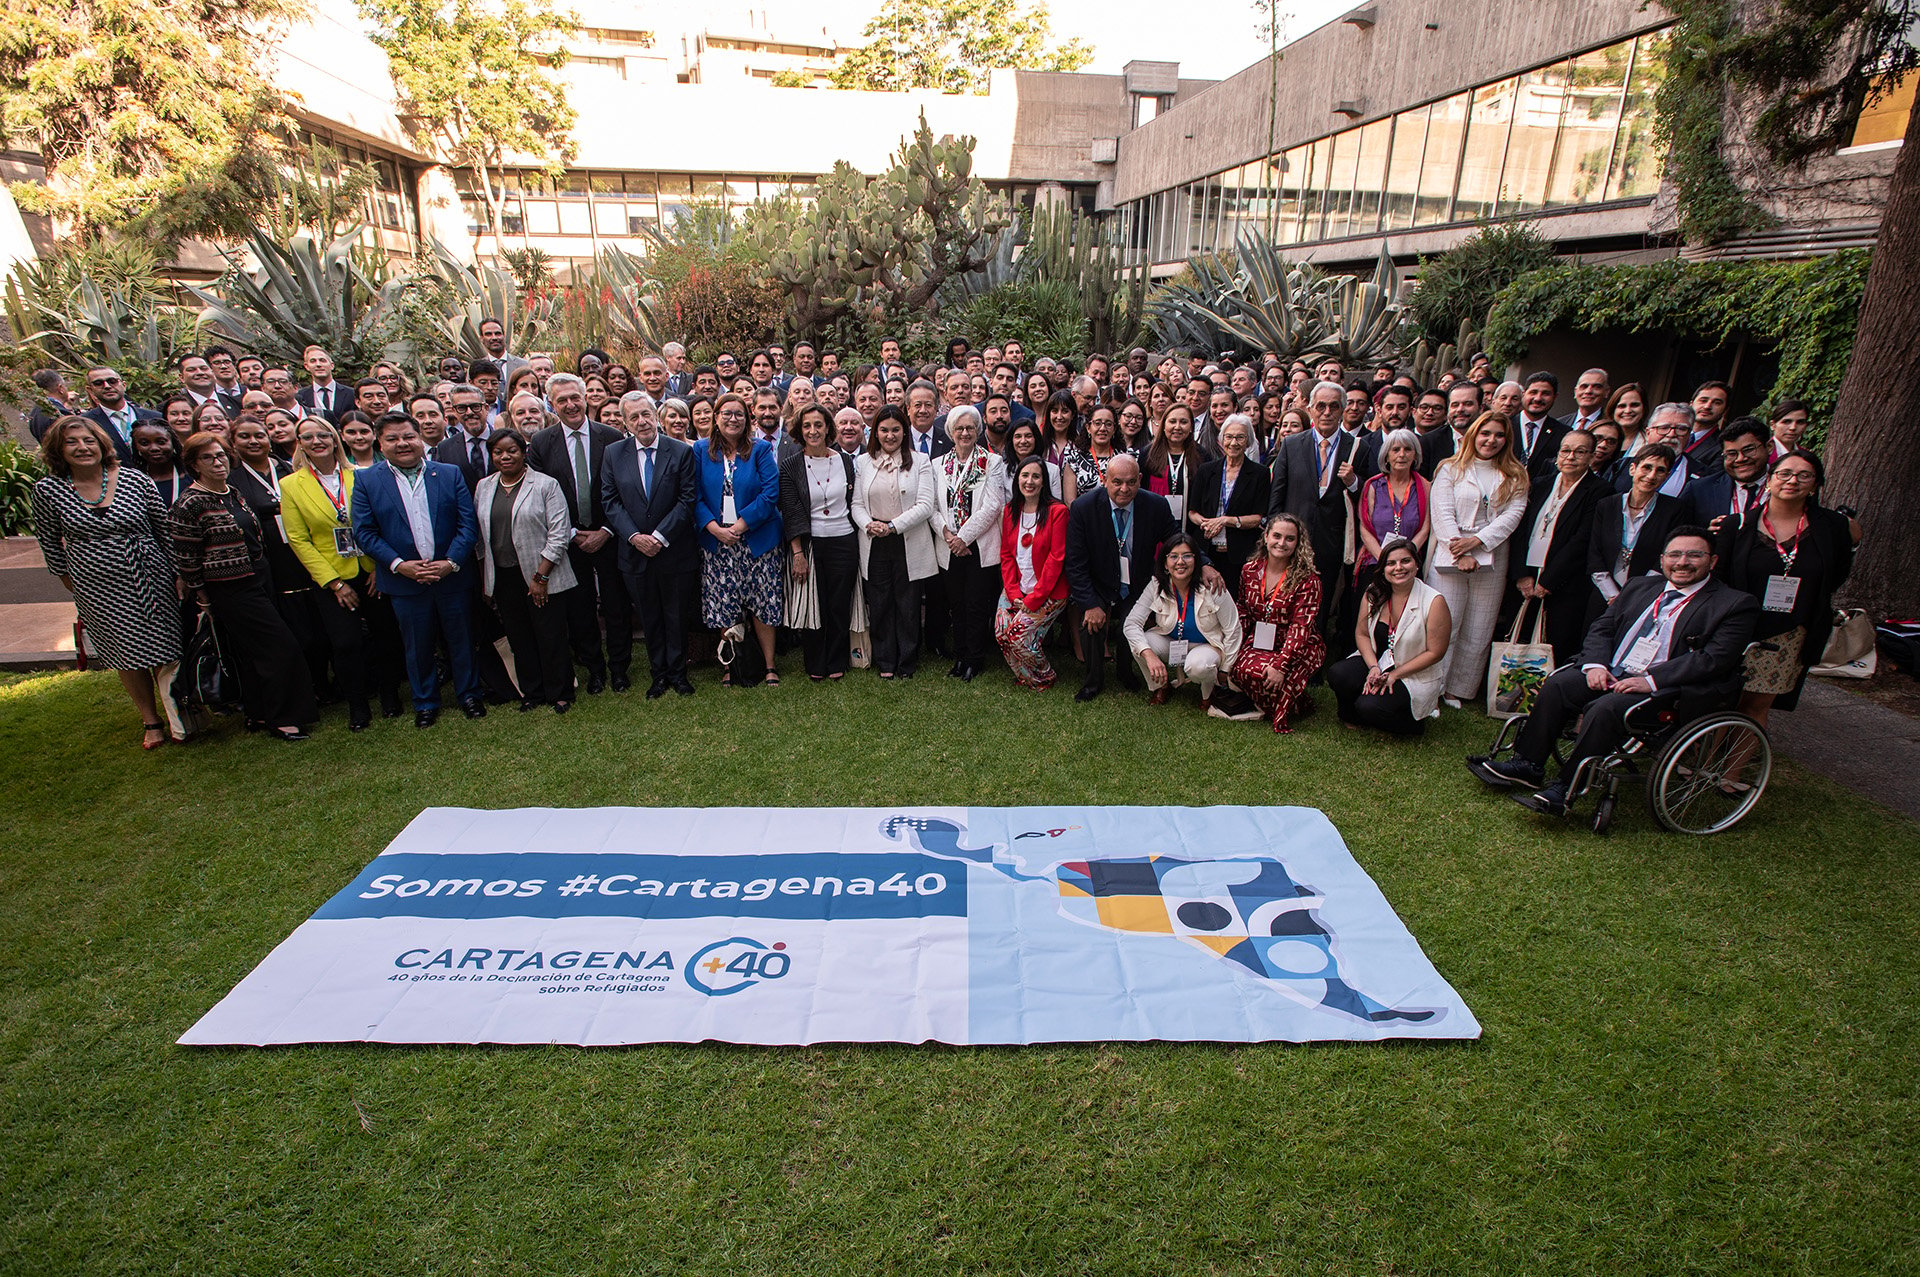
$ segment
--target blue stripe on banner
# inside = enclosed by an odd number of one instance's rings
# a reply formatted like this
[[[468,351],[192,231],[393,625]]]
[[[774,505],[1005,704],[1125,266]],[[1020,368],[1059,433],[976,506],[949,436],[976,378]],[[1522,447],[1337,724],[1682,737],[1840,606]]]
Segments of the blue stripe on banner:
[[[804,920],[963,917],[967,914],[966,865],[913,854],[682,855],[529,853],[489,854],[383,853],[313,916],[317,919],[388,917],[479,918],[604,916],[673,919],[720,916]]]

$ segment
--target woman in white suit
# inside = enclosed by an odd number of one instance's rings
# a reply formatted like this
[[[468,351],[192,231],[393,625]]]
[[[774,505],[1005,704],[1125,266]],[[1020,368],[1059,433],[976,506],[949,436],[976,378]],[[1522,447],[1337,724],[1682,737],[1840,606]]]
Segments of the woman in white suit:
[[[568,712],[575,690],[565,602],[557,597],[577,584],[566,550],[574,534],[565,496],[557,480],[526,465],[525,439],[513,427],[496,428],[487,443],[495,470],[479,481],[474,496],[480,535],[476,540],[483,592],[498,614],[512,651],[523,713],[547,703],[558,713]]]
[[[851,508],[860,536],[861,573],[867,589],[874,666],[882,679],[912,678],[917,665],[922,582],[936,575],[938,567],[932,526],[936,498],[932,463],[906,446],[908,420],[900,407],[888,405],[878,412],[865,451],[855,458],[855,477]]]
[[[945,423],[954,448],[932,462],[936,501],[933,523],[937,561],[947,586],[956,660],[949,674],[969,682],[983,672],[996,649],[992,634],[1000,586],[1001,516],[1008,496],[1003,460],[991,450],[978,446],[982,421],[978,409],[965,405],[950,410]]]
[[[1512,426],[1505,414],[1484,411],[1463,433],[1462,447],[1438,467],[1431,486],[1432,521],[1431,555],[1425,581],[1446,599],[1454,625],[1444,690],[1446,703],[1453,708],[1479,695],[1507,578],[1510,540],[1524,517],[1529,491],[1528,472],[1514,451]]]

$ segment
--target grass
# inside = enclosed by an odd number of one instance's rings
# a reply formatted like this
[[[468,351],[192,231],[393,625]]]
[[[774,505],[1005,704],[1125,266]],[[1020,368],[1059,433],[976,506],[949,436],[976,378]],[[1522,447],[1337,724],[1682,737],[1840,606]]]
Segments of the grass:
[[[238,734],[143,755],[134,717],[111,673],[39,675],[1,680],[0,839],[0,1272],[379,1273],[1889,1273],[1919,1268],[1914,1216],[1920,828],[1787,766],[1747,824],[1715,840],[1667,837],[1627,805],[1610,838],[1549,824],[1479,791],[1458,762],[1490,734],[1477,715],[1453,715],[1423,743],[1399,744],[1340,731],[1324,710],[1291,738],[1199,716],[1190,699],[1154,712],[1114,692],[1091,706],[1015,691],[1002,672],[968,686],[943,678],[719,692],[708,672],[695,699],[588,698],[568,717],[503,713],[417,732],[402,719],[351,738],[337,716],[298,748]],[[177,1048],[172,1041],[426,806],[1295,802],[1323,808],[1486,1030],[1480,1043],[1233,1047],[1163,1044],[1028,1048]]]

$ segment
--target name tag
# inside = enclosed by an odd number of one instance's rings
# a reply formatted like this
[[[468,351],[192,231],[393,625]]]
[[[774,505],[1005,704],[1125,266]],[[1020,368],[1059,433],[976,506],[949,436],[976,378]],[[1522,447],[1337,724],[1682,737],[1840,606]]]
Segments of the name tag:
[[[360,553],[349,528],[335,527],[333,533],[337,555],[342,558],[351,558],[358,557]]]
[[[1178,525],[1184,521],[1185,509],[1185,497],[1176,495],[1169,495],[1166,499],[1169,505],[1174,521]]]
[[[1783,613],[1792,611],[1796,603],[1798,590],[1801,583],[1798,578],[1770,575],[1767,579],[1762,604],[1764,611]]]
[[[1656,660],[1659,648],[1659,638],[1657,633],[1645,636],[1634,643],[1623,662],[1624,666],[1630,674],[1639,675],[1645,674]]]
[[[1223,527],[1223,530],[1212,538],[1211,543],[1214,548],[1225,550],[1227,547],[1227,538]]]
[[[1605,602],[1611,603],[1620,591],[1620,587],[1611,574],[1604,572],[1591,573],[1591,579]]]
[[[1275,623],[1260,621],[1254,623],[1252,640],[1255,648],[1259,650],[1270,651],[1276,651],[1277,631]]]
[[[1544,567],[1548,549],[1548,545],[1546,541],[1536,538],[1529,545],[1526,560],[1526,566],[1538,569]]]
[[[1170,640],[1169,645],[1168,662],[1169,666],[1183,667],[1190,649],[1191,643],[1187,640]]]
[[[284,544],[288,540],[283,516],[277,512],[273,517],[280,539]]]
[[[729,526],[738,521],[735,501],[732,494],[724,495],[720,522],[725,526]]]
[[[1394,668],[1395,660],[1391,645],[1380,652],[1376,663],[1380,672],[1385,673]]]
[[[1118,560],[1119,581],[1124,586],[1130,586],[1130,559],[1123,553]]]

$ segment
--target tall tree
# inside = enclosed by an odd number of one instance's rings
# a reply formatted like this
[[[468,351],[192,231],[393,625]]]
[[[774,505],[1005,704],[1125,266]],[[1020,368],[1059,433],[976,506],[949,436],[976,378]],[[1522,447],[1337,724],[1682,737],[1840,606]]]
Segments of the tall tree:
[[[1092,48],[1076,40],[1050,47],[1050,17],[1043,0],[1022,6],[1015,0],[902,0],[884,7],[862,32],[868,42],[842,58],[833,75],[836,88],[890,91],[934,89],[950,93],[986,93],[991,70],[1007,68],[1071,72],[1085,66],[1094,57]]]
[[[561,38],[575,30],[574,19],[542,0],[360,0],[361,12],[375,29],[371,39],[387,52],[393,81],[417,136],[469,172],[488,209],[489,225],[499,252],[503,193],[496,181],[509,154],[530,156],[554,176],[574,154],[571,131],[576,115],[553,71],[566,63]]]
[[[48,181],[15,183],[11,190],[23,209],[52,216],[68,236],[89,242],[108,230],[133,227],[169,241],[190,233],[237,235],[245,228],[248,205],[268,188],[281,156],[282,102],[263,69],[272,63],[274,41],[287,24],[306,13],[305,0],[251,0],[243,5],[210,0],[158,5],[137,0],[9,0],[5,25],[0,27],[0,134],[41,154]]]

